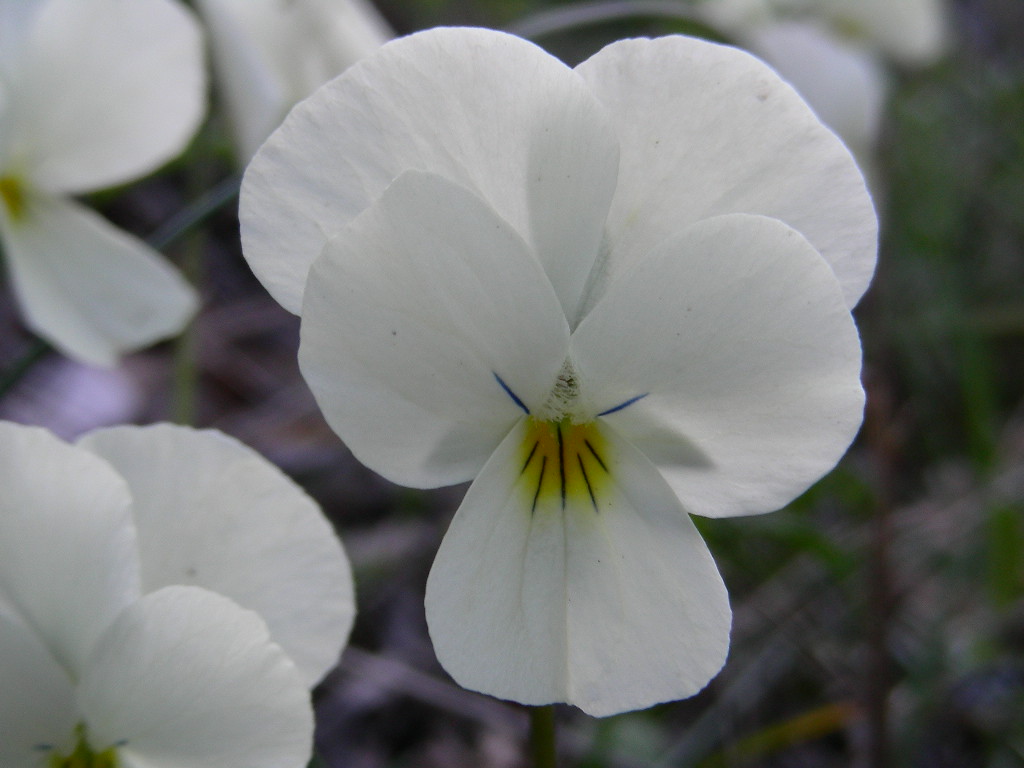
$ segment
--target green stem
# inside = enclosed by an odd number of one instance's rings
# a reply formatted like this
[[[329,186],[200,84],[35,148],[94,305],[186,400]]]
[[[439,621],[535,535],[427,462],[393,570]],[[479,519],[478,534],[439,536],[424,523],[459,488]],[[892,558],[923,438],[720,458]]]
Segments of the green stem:
[[[197,397],[199,382],[197,323],[194,318],[173,342],[173,356],[172,419],[177,424],[191,426],[196,424],[197,412]],[[204,233],[196,231],[187,242],[179,265],[188,282],[198,288],[202,285]]]
[[[240,176],[234,175],[223,180],[203,194],[160,227],[147,238],[146,242],[156,250],[162,250],[180,237],[196,227],[239,195]]]
[[[531,745],[534,768],[557,768],[555,715],[553,705],[530,707],[531,731]]]

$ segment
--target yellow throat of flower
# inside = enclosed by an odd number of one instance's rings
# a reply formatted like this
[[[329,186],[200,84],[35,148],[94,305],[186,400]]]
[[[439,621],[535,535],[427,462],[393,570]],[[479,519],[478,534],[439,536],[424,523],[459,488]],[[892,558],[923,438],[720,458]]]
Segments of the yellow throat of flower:
[[[100,752],[94,752],[87,741],[85,725],[79,724],[76,728],[77,743],[74,749],[69,755],[65,756],[58,753],[53,754],[47,764],[47,768],[119,768],[119,763],[115,748],[112,746]]]
[[[611,480],[608,443],[601,432],[598,422],[573,423],[568,417],[555,422],[528,417],[520,451],[521,459],[519,480],[517,486],[532,514],[539,509],[591,508],[599,513]]]
[[[11,219],[16,221],[24,216],[26,204],[24,185],[17,177],[9,176],[0,176],[0,201],[7,210]]]

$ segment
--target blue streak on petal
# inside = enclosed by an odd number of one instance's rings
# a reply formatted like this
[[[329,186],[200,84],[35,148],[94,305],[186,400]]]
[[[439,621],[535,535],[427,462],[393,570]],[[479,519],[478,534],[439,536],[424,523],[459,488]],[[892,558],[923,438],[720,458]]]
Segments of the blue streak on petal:
[[[503,390],[514,402],[514,403],[528,415],[531,413],[527,407],[496,372],[492,372],[496,380]]]
[[[646,397],[650,393],[644,393],[633,397],[617,405],[597,414],[598,417],[602,417],[624,409],[638,401]]]

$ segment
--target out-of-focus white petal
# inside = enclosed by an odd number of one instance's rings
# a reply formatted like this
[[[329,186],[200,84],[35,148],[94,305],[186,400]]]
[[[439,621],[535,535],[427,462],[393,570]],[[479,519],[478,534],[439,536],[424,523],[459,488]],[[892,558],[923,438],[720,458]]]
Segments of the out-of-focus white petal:
[[[944,0],[828,0],[826,9],[842,26],[851,27],[876,44],[897,61],[910,65],[921,65],[930,63],[942,55],[947,43],[947,25]]]
[[[284,117],[291,106],[359,59],[371,53],[395,35],[371,4],[357,0],[199,0],[198,5],[212,37],[212,49],[223,96],[227,103],[241,159],[247,161]]]
[[[837,132],[854,154],[863,158],[872,150],[877,136],[885,100],[886,78],[879,61],[865,49],[836,36],[819,24],[810,22],[787,21],[752,29],[746,39],[747,47],[766,61],[803,96],[824,123]]]
[[[79,685],[77,699],[88,728],[89,739],[97,751],[116,745],[120,766],[136,768],[304,768],[310,756],[313,724],[309,693],[297,669],[278,646],[270,641],[265,624],[257,614],[243,609],[224,596],[195,587],[176,586],[153,592],[124,610],[100,640]]]
[[[96,639],[118,612],[140,594],[135,532],[130,510],[131,498],[124,480],[104,461],[86,451],[65,444],[44,429],[0,422],[0,565],[0,595],[72,676],[79,672]]]
[[[223,434],[163,424],[147,427],[117,427],[92,433],[81,440],[80,445],[106,459],[127,480],[135,499],[134,510],[141,556],[143,590],[149,592],[174,584],[196,585],[213,590],[262,615],[273,637],[296,663],[309,687],[334,665],[351,628],[355,610],[351,572],[340,543],[315,502],[279,470],[248,447]]]
[[[283,118],[292,101],[284,74],[275,70],[271,53],[279,41],[293,44],[280,46],[294,49],[295,37],[288,34],[291,30],[282,12],[284,6],[281,0],[198,0],[197,6],[202,14],[211,38],[211,51],[220,85],[220,94],[227,106],[240,161],[247,161]]]
[[[127,181],[149,172],[181,152],[197,128],[205,107],[205,74],[199,26],[181,3],[170,0],[48,0],[34,19],[17,78],[17,131],[25,166],[34,184],[51,192],[79,193]]]
[[[867,286],[875,267],[877,227],[872,204],[860,172],[846,148],[817,118],[795,92],[764,64],[741,50],[695,39],[676,36],[649,40],[629,40],[613,43],[576,68],[615,120],[621,155],[618,187],[607,224],[611,253],[606,264],[607,284],[674,231],[700,219],[727,213],[751,213],[777,217],[806,236],[835,270],[849,305],[855,304]],[[600,285],[591,298],[600,299]]]
[[[572,336],[572,355],[595,411],[601,412],[640,394],[647,396],[605,418],[659,466],[689,512],[715,517],[764,512],[782,507],[835,465],[855,435],[862,419],[863,393],[860,383],[861,352],[857,331],[833,272],[802,235],[777,220],[735,213],[702,221],[659,245],[649,257],[621,276]]]
[[[7,768],[38,768],[50,749],[68,749],[77,719],[71,679],[33,633],[13,617],[0,612],[0,723],[3,727],[0,742],[0,764]]]
[[[426,602],[428,626],[440,662],[458,683],[468,688],[530,704],[569,702],[598,717],[696,694],[721,667],[727,654],[730,620],[727,594],[709,552],[672,491],[647,459],[604,425],[584,428],[595,445],[567,436],[564,441],[537,474],[529,419],[524,419],[501,444],[469,490],[444,539],[428,579]],[[558,493],[558,477],[568,492]]]
[[[48,0],[0,0],[0,82],[15,73],[36,14]]]
[[[196,294],[176,269],[140,240],[116,228],[95,213],[75,203],[41,194],[30,196],[24,215],[13,221],[0,207],[0,227],[14,287],[28,325],[68,356],[85,363],[102,366],[114,366],[121,355],[175,335],[183,329],[195,311],[198,302]]]
[[[252,268],[273,296],[290,311],[299,313],[309,268],[326,243],[406,169],[437,173],[472,190],[528,241],[551,272],[552,280],[569,313],[575,308],[571,296],[592,263],[616,175],[615,139],[604,113],[581,79],[562,63],[526,41],[498,32],[479,29],[435,29],[388,43],[379,52],[359,62],[298,106],[255,156],[243,181],[240,209],[244,252]]]
[[[401,176],[374,205],[329,243],[311,271],[303,312],[299,358],[302,371],[329,423],[362,462],[395,482],[423,488],[471,479],[524,410],[544,402],[566,357],[568,326],[550,282],[518,234],[475,194],[438,176],[411,171]]]

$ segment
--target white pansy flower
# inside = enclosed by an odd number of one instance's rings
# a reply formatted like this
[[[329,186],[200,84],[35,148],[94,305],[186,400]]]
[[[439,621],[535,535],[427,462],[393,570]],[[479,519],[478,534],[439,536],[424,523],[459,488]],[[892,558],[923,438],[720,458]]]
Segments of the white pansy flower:
[[[192,559],[194,571],[171,587],[174,566],[185,561],[181,552],[220,524],[225,561],[256,589],[269,573],[290,581],[263,604],[296,597],[299,565],[280,570],[279,547],[295,549],[294,541],[282,544],[267,539],[252,547],[244,564],[237,560],[242,546],[224,540],[236,520],[215,504],[256,507],[252,527],[264,536],[281,534],[281,526],[268,526],[262,504],[289,507],[278,514],[311,532],[296,510],[305,502],[288,499],[252,453],[228,441],[216,449],[217,436],[180,429],[112,430],[86,442],[100,454],[140,450],[140,455],[122,460],[119,471],[91,450],[67,445],[44,430],[0,422],[0,630],[0,763],[7,768],[71,767],[108,768],[303,768],[310,755],[313,725],[307,671],[300,670],[275,641],[281,635],[257,613],[200,585],[226,581],[201,553]],[[189,476],[180,450],[187,442],[210,465]],[[167,492],[172,500],[197,503],[197,509],[170,509],[169,498],[138,502],[147,492]],[[212,496],[203,493],[209,474],[221,471],[226,490]],[[305,557],[315,590],[322,571],[314,540],[314,551]],[[239,527],[233,534],[252,543],[259,535]],[[163,462],[151,468],[155,478],[142,478],[142,462]],[[233,463],[216,455],[235,450]],[[172,474],[183,489],[165,484]],[[158,511],[173,519],[154,520]]]
[[[205,83],[199,28],[187,10],[171,0],[0,0],[0,241],[13,287],[29,327],[64,353],[86,364],[115,365],[119,356],[180,332],[195,310],[197,297],[178,272],[152,249],[68,197],[135,180],[179,154],[196,129],[203,112]]]
[[[727,653],[730,615],[725,587],[688,513],[717,517],[765,512],[783,506],[834,465],[856,432],[861,418],[860,345],[850,311],[870,281],[875,259],[876,221],[863,181],[849,154],[790,88],[757,59],[736,49],[682,37],[615,42],[573,70],[525,41],[493,31],[439,28],[388,44],[301,103],[255,157],[243,181],[241,211],[244,254],[280,303],[302,316],[300,364],[328,420],[361,461],[395,482],[423,488],[474,479],[437,554],[427,585],[427,620],[438,657],[457,683],[528,704],[564,701],[601,716],[694,694],[719,670]]]
[[[241,159],[247,162],[295,103],[394,36],[387,24],[368,0],[198,0],[198,7],[208,25],[222,95],[228,108],[236,145]]]

